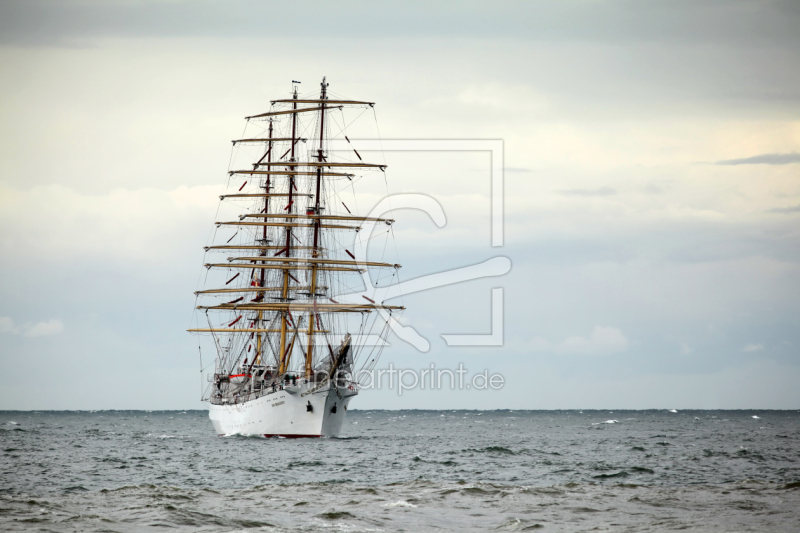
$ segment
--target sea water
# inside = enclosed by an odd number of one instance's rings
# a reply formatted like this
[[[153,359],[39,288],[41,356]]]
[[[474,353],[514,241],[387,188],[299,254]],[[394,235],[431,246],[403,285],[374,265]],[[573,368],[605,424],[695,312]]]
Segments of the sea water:
[[[378,411],[350,410],[340,439],[275,439],[215,436],[205,411],[0,412],[0,531],[151,531],[155,529],[213,531],[416,531],[420,530],[501,531],[659,531],[679,529],[710,531],[800,531],[800,411]]]

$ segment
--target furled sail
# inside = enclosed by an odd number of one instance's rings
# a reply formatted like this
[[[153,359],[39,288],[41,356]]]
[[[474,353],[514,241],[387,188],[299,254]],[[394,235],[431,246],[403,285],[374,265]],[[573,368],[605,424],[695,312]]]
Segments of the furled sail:
[[[279,391],[284,384],[301,380],[306,391],[318,390],[326,382],[353,392],[357,390],[356,369],[374,365],[384,345],[390,322],[405,308],[401,305],[378,301],[357,287],[373,288],[372,275],[384,285],[397,277],[401,265],[385,255],[395,249],[384,242],[393,238],[392,219],[358,213],[354,186],[360,176],[377,176],[376,170],[386,172],[387,164],[364,162],[354,146],[346,151],[329,150],[330,139],[341,138],[349,143],[347,112],[360,113],[374,102],[329,97],[324,79],[318,95],[299,96],[295,88],[292,98],[273,100],[269,112],[249,116],[242,138],[233,140],[233,155],[228,172],[229,188],[219,196],[220,204],[213,239],[205,248],[206,284],[196,291],[196,323],[189,331],[211,341],[216,352],[214,376],[205,396],[214,405],[235,404]],[[384,250],[382,257],[366,257],[366,243],[378,243],[381,238],[384,243],[369,249]]]

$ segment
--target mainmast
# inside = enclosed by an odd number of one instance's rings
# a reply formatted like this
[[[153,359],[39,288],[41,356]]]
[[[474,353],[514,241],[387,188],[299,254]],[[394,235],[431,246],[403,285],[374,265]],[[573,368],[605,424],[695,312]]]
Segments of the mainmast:
[[[288,321],[287,318],[288,311],[282,312],[281,321],[280,349],[279,354],[280,359],[279,372],[281,375],[285,372],[288,366],[288,360],[295,341],[293,340],[287,351],[286,344],[286,338]],[[295,153],[297,114],[296,112],[292,114],[292,130],[290,143],[290,162],[296,162]],[[293,194],[295,174],[288,174],[288,203],[285,209],[290,216],[293,211],[293,205],[294,201]],[[288,301],[290,271],[288,269],[283,271],[283,283],[282,300],[285,304]],[[285,251],[285,256],[290,258],[291,242],[291,232],[292,226],[287,224],[286,228]],[[293,110],[297,110],[297,86],[295,85],[293,89]],[[280,255],[281,251],[274,255]],[[295,324],[295,330],[299,324]]]
[[[317,165],[316,174],[316,185],[315,204],[313,209],[313,213],[306,213],[315,215],[313,233],[312,258],[319,259],[319,235],[321,219],[320,200],[322,173],[322,167]],[[310,377],[312,373],[313,355],[313,337],[315,322],[319,320],[316,313],[312,312],[309,315],[309,323],[307,335],[307,346],[305,368],[305,373],[306,377]],[[324,140],[324,128],[326,91],[327,87],[326,78],[324,77],[321,84],[321,90],[320,101],[322,101],[320,108],[320,130],[318,152],[318,162],[322,162],[324,158],[324,148],[323,144]],[[315,309],[317,296],[316,291],[317,284],[318,264],[314,262],[311,274],[311,288],[310,293]],[[320,324],[319,329],[323,329]]]

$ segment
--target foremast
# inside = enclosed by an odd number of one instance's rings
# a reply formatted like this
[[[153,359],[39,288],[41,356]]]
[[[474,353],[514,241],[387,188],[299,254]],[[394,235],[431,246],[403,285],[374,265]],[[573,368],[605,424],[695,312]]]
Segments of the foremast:
[[[269,164],[272,160],[272,151],[274,144],[272,140],[273,136],[273,125],[272,120],[269,121],[267,149],[265,155]],[[269,212],[270,189],[271,181],[269,176],[267,176],[264,183],[264,204],[263,213]],[[256,355],[252,362],[261,364],[264,346],[263,334],[259,333],[257,337],[257,350]],[[267,227],[264,225],[260,244],[265,247],[260,252],[261,256],[266,257],[268,240],[267,237]],[[260,289],[265,287],[265,271],[261,270],[258,285]],[[263,324],[264,314],[263,310],[258,310],[257,315],[258,319],[257,323],[259,326]],[[264,301],[265,295],[264,291],[256,294],[254,302]],[[253,167],[255,170],[263,160],[264,156],[256,163]]]

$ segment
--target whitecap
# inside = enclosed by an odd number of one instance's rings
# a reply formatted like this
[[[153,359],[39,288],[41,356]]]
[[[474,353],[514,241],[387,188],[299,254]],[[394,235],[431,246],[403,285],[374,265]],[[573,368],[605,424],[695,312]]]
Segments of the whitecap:
[[[610,424],[615,424],[619,422],[616,420],[608,420],[603,423]]]
[[[673,413],[677,413],[678,411],[674,409],[670,409],[669,411],[668,409],[668,412]]]
[[[384,504],[385,507],[403,507],[416,508],[417,506],[406,501],[402,500],[392,503]]]
[[[753,415],[752,418],[755,419],[759,419],[761,418],[755,415]]]

